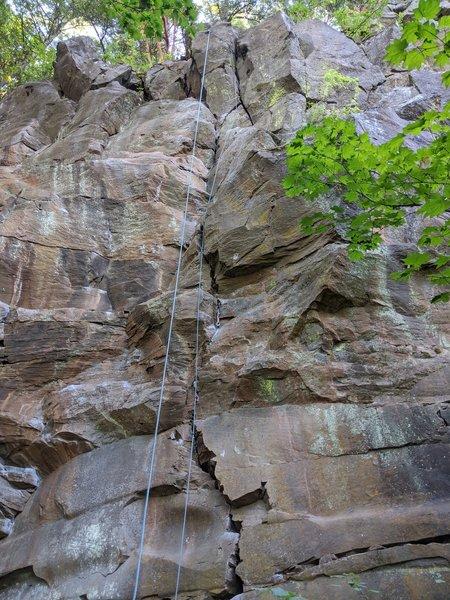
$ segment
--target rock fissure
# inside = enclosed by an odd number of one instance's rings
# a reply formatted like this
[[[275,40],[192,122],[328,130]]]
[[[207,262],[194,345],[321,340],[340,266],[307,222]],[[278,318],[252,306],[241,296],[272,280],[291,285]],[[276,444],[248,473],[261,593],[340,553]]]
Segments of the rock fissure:
[[[241,561],[239,547],[239,540],[241,528],[240,523],[233,518],[232,506],[215,475],[215,466],[213,461],[214,455],[204,446],[201,434],[194,425],[195,437],[195,446],[196,450],[195,455],[199,466],[211,479],[225,500],[229,508],[227,531],[237,534],[237,538],[233,552],[230,556],[227,564],[226,583],[226,589],[227,593],[224,598],[230,598],[242,592],[243,588],[242,580],[236,570]]]

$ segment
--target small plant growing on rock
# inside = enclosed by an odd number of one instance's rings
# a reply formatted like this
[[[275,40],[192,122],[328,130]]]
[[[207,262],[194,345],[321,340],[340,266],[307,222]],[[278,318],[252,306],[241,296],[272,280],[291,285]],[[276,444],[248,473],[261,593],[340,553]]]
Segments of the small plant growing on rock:
[[[287,590],[284,589],[280,587],[276,587],[271,589],[272,594],[277,598],[279,598],[283,600],[308,600],[302,596],[299,595],[294,592]]]
[[[358,111],[359,82],[357,78],[345,75],[334,69],[330,68],[325,71],[322,84],[320,90],[323,100],[312,105],[308,112],[308,122],[313,123],[319,123],[327,116],[343,117]],[[334,105],[326,102],[334,95],[343,98],[344,100],[341,106]]]
[[[358,42],[363,40],[380,30],[382,26],[382,22],[381,18],[384,10],[388,3],[388,0],[366,0],[362,1],[346,0],[296,0],[289,8],[289,16],[295,21],[300,21],[311,18],[318,18],[338,28],[348,36]]]
[[[374,589],[367,589],[367,584],[363,582],[358,574],[352,573],[341,575],[334,575],[330,577],[340,579],[344,579],[349,586],[349,587],[359,593],[364,592],[375,594],[379,594],[380,592]],[[334,587],[342,587],[338,584],[334,584]]]

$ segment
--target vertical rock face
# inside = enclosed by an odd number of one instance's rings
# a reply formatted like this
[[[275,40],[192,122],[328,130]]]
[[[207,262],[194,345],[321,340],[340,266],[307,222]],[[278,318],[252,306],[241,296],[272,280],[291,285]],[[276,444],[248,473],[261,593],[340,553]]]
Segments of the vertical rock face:
[[[448,313],[445,306],[430,306],[427,282],[419,276],[406,285],[388,278],[410,247],[419,224],[413,218],[405,229],[386,233],[383,248],[356,265],[348,261],[345,241],[335,233],[309,238],[299,229],[299,220],[314,208],[300,199],[284,198],[281,184],[284,172],[283,144],[307,119],[314,102],[340,107],[347,99],[323,94],[323,81],[328,68],[356,78],[359,94],[358,126],[378,141],[391,138],[404,123],[446,99],[435,72],[390,72],[379,47],[397,34],[394,28],[359,47],[341,33],[316,20],[294,25],[281,13],[243,33],[223,24],[212,27],[206,58],[207,33],[194,40],[192,60],[159,64],[145,78],[146,101],[133,88],[133,76],[127,68],[105,66],[84,37],[61,44],[55,70],[57,83],[39,82],[19,87],[0,103],[0,538],[0,600],[126,600],[132,595],[149,458],[155,443],[157,460],[146,527],[139,598],[172,597],[181,559],[180,592],[183,598],[270,598],[290,594],[310,600],[349,599],[363,597],[445,600],[450,594],[448,410]],[[159,434],[153,439],[187,188],[191,188],[179,291]],[[203,290],[199,305],[200,393],[189,495],[186,484],[192,443],[189,425],[193,402],[200,225],[204,235]],[[180,539],[185,501],[188,507],[185,551],[180,558]],[[206,70],[203,101],[198,112],[199,77]],[[199,117],[196,153],[192,154],[197,113]]]

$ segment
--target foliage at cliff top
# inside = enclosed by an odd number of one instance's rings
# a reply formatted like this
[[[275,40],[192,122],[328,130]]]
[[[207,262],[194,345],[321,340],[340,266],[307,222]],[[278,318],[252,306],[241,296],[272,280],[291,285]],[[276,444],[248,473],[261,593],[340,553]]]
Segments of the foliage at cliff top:
[[[192,30],[192,26],[197,15],[197,11],[193,0],[118,0],[109,1],[107,0],[102,0],[107,15],[112,19],[116,19],[125,32],[136,38],[140,38],[143,34],[150,39],[160,38],[163,36],[164,24],[164,19],[170,19],[176,22],[180,27]]]
[[[202,12],[208,21],[212,22],[217,21],[226,21],[231,23],[237,27],[246,27],[267,17],[271,14],[277,11],[283,11],[287,12],[292,4],[292,0],[205,0],[201,2],[202,8]]]
[[[169,43],[169,21],[181,30],[191,32],[197,13],[193,0],[98,0],[94,2],[87,0],[0,0],[0,92],[26,81],[50,77],[55,56],[55,44],[57,40],[68,35],[75,35],[87,27],[95,32],[99,43],[108,58],[119,56],[135,66],[141,64],[149,66],[152,61],[152,45],[163,37],[168,47]],[[106,52],[110,44],[114,46]],[[157,58],[155,50],[153,56]]]
[[[345,202],[314,213],[302,220],[302,226],[307,234],[321,233],[331,226],[344,226],[350,256],[354,260],[362,259],[366,251],[377,249],[382,242],[382,230],[387,227],[398,227],[404,224],[410,211],[415,211],[428,220],[417,240],[418,249],[404,257],[404,270],[392,274],[393,278],[401,281],[406,280],[416,271],[425,269],[432,283],[444,288],[450,285],[450,220],[445,216],[450,207],[449,158],[450,136],[448,122],[450,115],[450,103],[441,111],[428,111],[388,142],[377,146],[372,143],[366,133],[358,135],[353,121],[330,116],[319,124],[311,124],[299,131],[287,149],[288,174],[283,184],[289,196],[301,196],[312,201],[339,193]],[[442,68],[450,62],[450,18],[442,15],[439,0],[421,0],[411,19],[404,25],[400,39],[392,43],[388,49],[387,58],[410,69],[419,67],[427,60]],[[450,292],[445,289],[434,296],[433,301],[446,301],[450,299]],[[412,150],[409,143],[419,135],[420,147]],[[443,73],[444,84],[449,85],[448,73]]]
[[[297,0],[288,8],[289,16],[296,21],[300,21],[309,18],[317,18],[325,21],[332,25],[336,26],[343,31],[346,35],[359,42],[369,37],[382,28],[381,17],[389,1],[387,0]]]
[[[38,34],[34,32],[29,21],[14,13],[4,0],[0,0],[0,98],[3,92],[23,81],[45,78],[51,73],[55,53],[55,49],[49,49]]]

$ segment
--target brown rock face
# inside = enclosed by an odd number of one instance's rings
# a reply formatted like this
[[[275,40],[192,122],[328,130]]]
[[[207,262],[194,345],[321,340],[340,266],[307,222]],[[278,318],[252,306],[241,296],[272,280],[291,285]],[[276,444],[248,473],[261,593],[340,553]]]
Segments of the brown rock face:
[[[59,96],[56,86],[51,82],[44,81],[31,83],[20,86],[11,93],[2,101],[0,109],[0,138],[1,142],[0,159],[0,165],[14,165],[55,141],[62,127],[72,119],[75,109],[74,103],[70,100]]]
[[[364,51],[339,32],[316,20],[294,25],[281,13],[242,33],[223,23],[212,27],[208,58],[204,31],[192,42],[192,59],[155,66],[145,77],[145,96],[135,91],[130,68],[104,65],[87,37],[70,40],[59,46],[55,83],[38,82],[19,87],[0,103],[0,600],[129,600],[132,596],[150,455],[156,447],[156,461],[146,525],[139,599],[174,597],[178,567],[181,563],[180,596],[183,600],[301,598],[309,600],[354,599],[446,600],[450,594],[448,309],[430,305],[431,290],[420,276],[403,285],[388,277],[411,247],[420,224],[413,218],[402,230],[386,231],[384,247],[357,265],[348,261],[345,241],[338,232],[309,238],[300,231],[299,219],[315,209],[301,199],[288,199],[283,195],[284,143],[307,119],[311,104],[343,106],[346,97],[323,97],[323,78],[328,68],[357,78],[361,92],[357,122],[377,143],[390,138],[409,120],[446,100],[437,73],[389,71],[380,48],[397,34],[394,27],[366,42]],[[180,284],[158,437],[154,436],[186,196],[190,189]],[[191,436],[196,331],[199,335],[199,398],[194,441]],[[204,235],[203,290],[198,303],[200,234]],[[184,554],[179,558],[185,501],[188,507]],[[206,62],[205,90],[199,112],[199,77]],[[199,117],[197,145],[193,156],[197,113]]]

